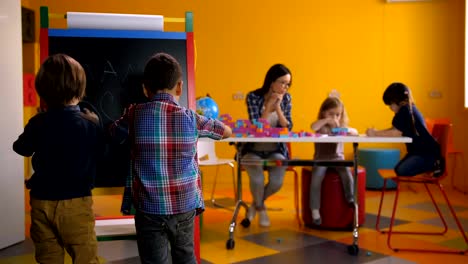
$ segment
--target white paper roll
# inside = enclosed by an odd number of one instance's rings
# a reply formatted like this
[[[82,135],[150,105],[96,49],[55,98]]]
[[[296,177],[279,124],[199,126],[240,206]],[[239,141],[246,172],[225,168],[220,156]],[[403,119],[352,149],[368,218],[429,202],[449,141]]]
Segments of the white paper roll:
[[[163,31],[163,27],[164,23],[162,15],[141,15],[127,14],[105,13],[97,13],[75,12],[67,12],[67,24],[68,28],[91,29],[109,29],[132,30],[148,30]]]

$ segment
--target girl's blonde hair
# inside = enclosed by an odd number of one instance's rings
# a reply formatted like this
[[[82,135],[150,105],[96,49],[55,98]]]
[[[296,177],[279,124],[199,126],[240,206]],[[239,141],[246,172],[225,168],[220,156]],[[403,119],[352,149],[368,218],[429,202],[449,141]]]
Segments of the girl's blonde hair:
[[[322,102],[318,115],[318,119],[322,119],[324,118],[324,114],[327,110],[335,108],[341,107],[341,111],[340,126],[343,127],[347,127],[347,126],[349,122],[348,116],[346,112],[345,107],[343,103],[338,97],[334,96],[329,96]]]

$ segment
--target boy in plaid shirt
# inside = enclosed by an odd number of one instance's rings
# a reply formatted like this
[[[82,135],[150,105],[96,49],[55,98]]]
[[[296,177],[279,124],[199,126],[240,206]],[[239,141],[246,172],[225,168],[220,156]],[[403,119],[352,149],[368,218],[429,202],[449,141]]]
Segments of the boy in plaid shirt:
[[[207,137],[217,140],[231,136],[231,129],[218,120],[201,116],[194,111],[179,105],[178,100],[182,92],[182,70],[176,59],[166,53],[158,53],[151,57],[145,66],[143,84],[149,102],[130,106],[121,118],[111,125],[111,134],[128,131],[131,148],[131,170],[124,195],[122,208],[123,214],[128,214],[132,203],[136,210],[135,221],[138,249],[142,263],[170,263],[169,257],[173,263],[196,263],[193,240],[195,216],[204,210],[204,206],[197,155],[197,142],[199,137]]]

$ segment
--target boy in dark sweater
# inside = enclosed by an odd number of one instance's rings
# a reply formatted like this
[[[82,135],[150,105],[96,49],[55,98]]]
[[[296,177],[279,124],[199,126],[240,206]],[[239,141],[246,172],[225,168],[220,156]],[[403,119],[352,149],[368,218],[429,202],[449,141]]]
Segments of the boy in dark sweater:
[[[75,59],[63,54],[58,54],[48,57],[40,68],[35,81],[36,89],[41,99],[47,106],[47,111],[38,114],[30,119],[23,132],[13,144],[13,150],[23,156],[32,156],[33,175],[25,184],[30,189],[31,223],[30,234],[35,246],[35,260],[40,263],[64,263],[64,249],[68,252],[74,263],[99,263],[97,255],[97,242],[95,232],[95,219],[92,207],[93,202],[91,192],[96,171],[96,162],[101,149],[102,130],[99,128],[97,115],[86,110],[82,112],[78,104],[85,94],[86,76],[82,67]]]

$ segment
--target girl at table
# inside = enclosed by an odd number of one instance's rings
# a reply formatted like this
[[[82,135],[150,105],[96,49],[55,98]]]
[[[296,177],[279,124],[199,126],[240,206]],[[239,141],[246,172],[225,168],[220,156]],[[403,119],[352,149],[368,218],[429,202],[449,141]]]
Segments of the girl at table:
[[[271,127],[283,127],[291,130],[292,126],[291,111],[291,95],[287,92],[292,83],[292,75],[289,69],[285,66],[281,64],[275,64],[268,70],[262,87],[248,93],[246,99],[248,113],[250,121],[262,118],[268,120]],[[251,222],[258,212],[258,217],[259,225],[265,227],[270,226],[270,221],[266,211],[265,200],[278,191],[282,187],[284,175],[286,170],[286,166],[266,167],[259,165],[245,165],[244,167],[248,174],[250,179],[250,188],[253,199],[251,206],[247,210],[247,217]],[[254,143],[243,146],[242,159],[256,160],[265,159],[283,160],[289,157],[287,146],[283,143]],[[267,170],[269,175],[267,184],[264,183],[264,169]]]
[[[359,135],[356,129],[348,127],[348,120],[344,105],[340,99],[337,96],[331,95],[323,101],[318,114],[318,120],[311,124],[311,129],[320,134],[332,134],[331,132],[333,128],[347,128],[347,133],[350,135]],[[321,198],[321,186],[328,167],[320,166],[315,166],[312,170],[312,174],[310,192],[310,203],[312,214],[313,222],[316,226],[321,224],[320,210]],[[314,160],[344,160],[344,148],[343,143],[315,143],[315,149]],[[350,168],[346,167],[332,167],[340,176],[344,191],[346,201],[352,206],[354,205],[354,183]]]
[[[410,90],[404,83],[393,83],[388,86],[383,95],[383,101],[395,114],[392,121],[392,127],[384,130],[378,130],[371,128],[367,129],[366,134],[369,136],[377,136],[396,137],[403,136],[412,138],[412,143],[406,143],[407,155],[395,166],[395,171],[398,176],[412,176],[429,171],[443,171],[444,162],[441,158],[441,151],[439,145],[429,132],[426,127],[423,116],[414,103]]]

